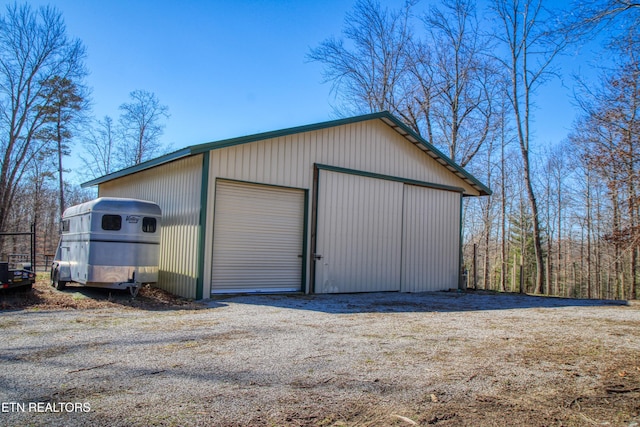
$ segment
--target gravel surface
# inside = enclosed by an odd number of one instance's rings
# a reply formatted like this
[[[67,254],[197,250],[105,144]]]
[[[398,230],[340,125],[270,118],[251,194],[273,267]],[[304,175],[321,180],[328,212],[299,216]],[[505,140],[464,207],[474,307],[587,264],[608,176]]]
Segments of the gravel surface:
[[[44,310],[30,308],[0,312],[0,405],[0,425],[72,426],[299,425],[337,426],[438,425],[576,425],[640,426],[640,305],[513,295],[451,292],[416,294],[383,293],[379,294],[297,296],[271,295],[237,296],[208,302],[204,308],[192,305],[168,309],[109,306],[105,308]]]

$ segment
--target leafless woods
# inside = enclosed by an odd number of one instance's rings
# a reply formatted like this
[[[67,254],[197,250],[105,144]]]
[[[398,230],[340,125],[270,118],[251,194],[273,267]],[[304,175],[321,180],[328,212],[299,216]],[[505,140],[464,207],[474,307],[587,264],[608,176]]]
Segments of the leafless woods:
[[[466,202],[464,256],[470,285],[489,289],[523,291],[578,297],[603,298],[637,298],[640,237],[638,156],[639,54],[637,27],[640,11],[637,4],[621,0],[576,1],[567,9],[556,9],[551,2],[494,0],[482,3],[483,9],[474,0],[443,0],[429,8],[412,0],[393,10],[373,0],[358,0],[345,22],[342,37],[329,38],[310,51],[309,58],[325,65],[325,80],[333,85],[337,112],[346,114],[386,109],[401,117],[409,126],[492,187],[493,196]],[[542,142],[536,135],[546,124],[537,120],[536,98],[544,86],[561,77],[575,88],[575,103],[581,107],[566,139]],[[560,60],[565,52],[574,52],[594,38],[610,59],[598,71],[597,85],[577,77],[564,76]]]

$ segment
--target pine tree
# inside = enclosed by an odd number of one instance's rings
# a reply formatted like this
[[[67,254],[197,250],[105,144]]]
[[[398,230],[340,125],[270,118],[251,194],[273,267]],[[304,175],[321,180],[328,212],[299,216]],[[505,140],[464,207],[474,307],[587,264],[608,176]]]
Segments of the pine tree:
[[[59,193],[59,199],[60,217],[65,210],[63,157],[70,154],[68,142],[72,139],[72,125],[79,116],[82,111],[84,103],[84,98],[79,87],[74,82],[67,78],[55,76],[43,83],[43,91],[41,96],[47,100],[40,109],[44,117],[44,124],[37,135],[39,139],[51,144],[50,148],[57,154],[57,162]]]
[[[524,292],[535,292],[536,266],[536,258],[533,221],[532,215],[528,211],[521,209],[520,212],[509,216],[508,220],[510,224],[509,231],[509,243],[510,249],[508,259],[508,269],[513,272],[515,267],[515,283],[511,284],[511,290],[519,290],[519,266],[522,265],[523,271]]]

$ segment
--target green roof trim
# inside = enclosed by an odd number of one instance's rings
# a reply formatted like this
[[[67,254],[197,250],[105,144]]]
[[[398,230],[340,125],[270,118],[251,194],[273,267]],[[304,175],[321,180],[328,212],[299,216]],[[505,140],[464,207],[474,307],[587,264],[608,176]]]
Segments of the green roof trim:
[[[454,162],[388,111],[384,111],[347,118],[267,132],[190,146],[165,155],[119,171],[103,176],[81,184],[83,188],[94,186],[167,163],[186,157],[217,149],[295,134],[320,130],[350,124],[377,119],[381,120],[443,166],[476,189],[482,195],[488,195],[492,194],[491,190],[468,172]]]
[[[81,188],[85,188],[97,185],[119,178],[161,165],[182,158],[192,155],[188,147],[151,160],[108,174],[81,184]]]

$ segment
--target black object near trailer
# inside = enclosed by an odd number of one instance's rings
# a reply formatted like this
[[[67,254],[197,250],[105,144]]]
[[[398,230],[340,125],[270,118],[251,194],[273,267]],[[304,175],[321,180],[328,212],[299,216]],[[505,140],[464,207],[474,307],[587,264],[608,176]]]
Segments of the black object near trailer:
[[[0,290],[17,289],[27,291],[31,290],[36,278],[34,267],[35,253],[35,226],[32,224],[30,232],[14,232],[0,233],[3,236],[20,236],[25,238],[28,236],[30,240],[30,262],[19,265],[11,265],[9,261],[0,262]]]
[[[35,281],[35,273],[26,269],[9,269],[9,262],[0,262],[0,289],[4,290],[17,288],[26,291],[30,291]]]

